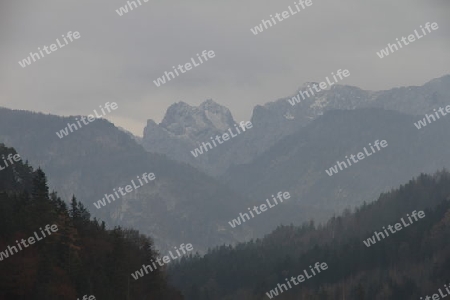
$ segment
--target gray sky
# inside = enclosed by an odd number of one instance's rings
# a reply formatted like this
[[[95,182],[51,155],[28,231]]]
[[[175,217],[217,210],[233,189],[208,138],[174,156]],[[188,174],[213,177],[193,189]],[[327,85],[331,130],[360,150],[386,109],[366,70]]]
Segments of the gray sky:
[[[140,136],[148,118],[161,121],[168,106],[181,100],[195,106],[209,98],[230,108],[236,120],[249,120],[253,106],[293,94],[306,81],[321,81],[338,69],[348,69],[352,74],[341,83],[372,90],[387,89],[398,86],[422,84],[430,80],[450,73],[450,1],[383,0],[371,1],[349,0],[313,0],[313,5],[255,36],[249,30],[271,15],[286,10],[293,0],[161,1],[151,0],[121,17],[114,11],[127,3],[121,0],[78,0],[74,1],[46,0],[21,0],[0,3],[0,106],[61,115],[89,114],[107,101],[116,101],[120,107],[106,118]],[[379,58],[375,53],[402,36],[407,36],[427,22],[438,22],[439,29],[383,59]],[[153,80],[171,70],[173,65],[184,64],[203,50],[213,50],[217,56],[160,87],[154,85]],[[48,46],[68,31],[80,31],[81,38],[33,63],[24,69],[17,62],[44,45]]]

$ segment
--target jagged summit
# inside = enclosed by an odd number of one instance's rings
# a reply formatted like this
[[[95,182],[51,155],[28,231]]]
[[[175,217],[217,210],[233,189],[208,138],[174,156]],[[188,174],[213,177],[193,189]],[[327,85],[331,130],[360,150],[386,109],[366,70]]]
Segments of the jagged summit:
[[[193,138],[192,134],[194,135],[212,129],[212,130],[225,131],[234,124],[233,118],[228,108],[222,106],[210,99],[208,99],[199,105],[198,107],[192,106],[184,102],[178,102],[172,105],[168,108],[165,116],[160,125],[169,132],[176,135],[187,135]]]
[[[213,100],[211,99],[207,99],[199,105],[199,108],[206,110],[207,109],[215,109],[225,107],[223,106],[222,106]]]
[[[207,99],[198,106],[192,106],[184,102],[178,102],[170,106],[160,124],[156,124],[153,120],[148,120],[146,128],[144,129],[143,146],[150,152],[162,153],[177,160],[185,162],[192,162],[192,156],[189,152],[200,144],[200,143],[210,141],[210,138],[223,133],[234,126],[235,122],[229,110],[211,99]]]

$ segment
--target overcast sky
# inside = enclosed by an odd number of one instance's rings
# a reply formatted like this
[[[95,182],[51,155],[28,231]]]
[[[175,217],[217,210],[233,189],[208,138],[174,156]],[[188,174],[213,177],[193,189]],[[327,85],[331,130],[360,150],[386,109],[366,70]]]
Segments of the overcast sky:
[[[450,1],[382,0],[372,1],[350,0],[313,0],[313,5],[255,36],[249,30],[271,15],[286,10],[289,5],[294,6],[293,0],[162,1],[152,0],[120,17],[115,10],[127,3],[121,0],[40,0],[0,1],[0,106],[61,115],[89,114],[100,105],[114,100],[120,107],[106,118],[140,136],[148,118],[161,121],[168,106],[181,100],[195,106],[210,98],[230,109],[236,120],[249,120],[254,106],[291,95],[305,82],[323,80],[338,69],[348,69],[352,74],[341,83],[372,90],[389,89],[396,86],[421,85],[430,80],[450,73]],[[411,34],[427,22],[438,22],[439,29],[381,60],[375,53],[397,38]],[[184,64],[203,50],[214,50],[216,57],[157,88],[152,82],[175,65]],[[18,63],[39,47],[48,46],[68,31],[80,31],[81,38],[22,69]]]

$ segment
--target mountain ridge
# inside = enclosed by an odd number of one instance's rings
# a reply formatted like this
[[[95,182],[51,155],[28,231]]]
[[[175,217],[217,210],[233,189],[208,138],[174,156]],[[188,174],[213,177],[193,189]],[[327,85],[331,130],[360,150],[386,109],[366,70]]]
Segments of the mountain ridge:
[[[446,75],[439,78],[435,78],[420,86],[400,87],[382,91],[369,91],[353,86],[337,84],[333,85],[328,89],[306,98],[293,106],[287,101],[306,88],[309,83],[303,84],[293,95],[255,106],[250,120],[253,125],[253,129],[246,134],[246,138],[237,140],[204,154],[196,159],[189,152],[203,141],[208,141],[211,136],[227,131],[214,125],[204,129],[208,133],[188,138],[163,133],[158,129],[167,127],[166,123],[157,124],[153,121],[144,129],[143,142],[144,147],[147,151],[166,154],[172,159],[190,164],[213,176],[222,176],[230,166],[251,162],[254,158],[263,153],[278,142],[284,137],[290,135],[330,110],[340,109],[350,110],[360,108],[382,108],[388,110],[395,110],[406,114],[417,115],[423,114],[447,103],[450,98],[450,75]],[[207,101],[222,108],[222,118],[233,118],[229,110],[210,99]],[[177,119],[171,116],[175,104],[169,107],[164,118],[172,120],[171,126],[175,128],[180,125],[172,123]],[[196,107],[189,106],[195,113],[191,117],[202,113],[203,105],[206,101]],[[184,118],[190,117],[184,114]]]

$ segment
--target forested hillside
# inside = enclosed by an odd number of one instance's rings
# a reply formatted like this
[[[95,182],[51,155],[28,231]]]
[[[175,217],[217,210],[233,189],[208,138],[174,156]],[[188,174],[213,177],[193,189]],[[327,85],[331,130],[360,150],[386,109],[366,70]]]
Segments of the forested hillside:
[[[173,265],[170,270],[170,279],[183,293],[190,300],[268,299],[266,293],[275,288],[278,283],[286,283],[285,278],[295,277],[317,262],[326,262],[328,266],[327,270],[299,285],[277,296],[278,300],[310,299],[317,300],[336,300],[415,299],[434,292],[450,280],[450,174],[444,170],[433,175],[422,175],[397,189],[381,195],[377,201],[360,207],[353,213],[347,211],[341,216],[331,218],[325,226],[316,226],[311,222],[300,227],[288,226],[279,227],[265,238],[231,247],[225,246],[215,248],[202,258],[198,256]],[[403,218],[407,221],[407,214],[423,210],[426,217],[369,247],[362,242],[381,230],[383,226],[393,225]]]
[[[164,273],[156,270],[138,281],[133,280],[130,275],[135,269],[155,258],[157,254],[153,247],[153,241],[135,230],[119,228],[107,230],[104,223],[90,218],[90,214],[82,204],[73,197],[69,206],[53,192],[49,192],[46,176],[41,169],[35,171],[29,166],[21,162],[17,162],[0,171],[0,300],[31,299],[43,300],[76,299],[92,295],[99,299],[165,299],[170,300],[183,299],[178,292],[167,286]],[[41,229],[48,225],[57,225],[57,231],[43,239]],[[37,240],[17,250],[7,251],[19,245],[16,241],[27,240],[35,235]],[[0,157],[15,154],[15,150],[0,144]]]

